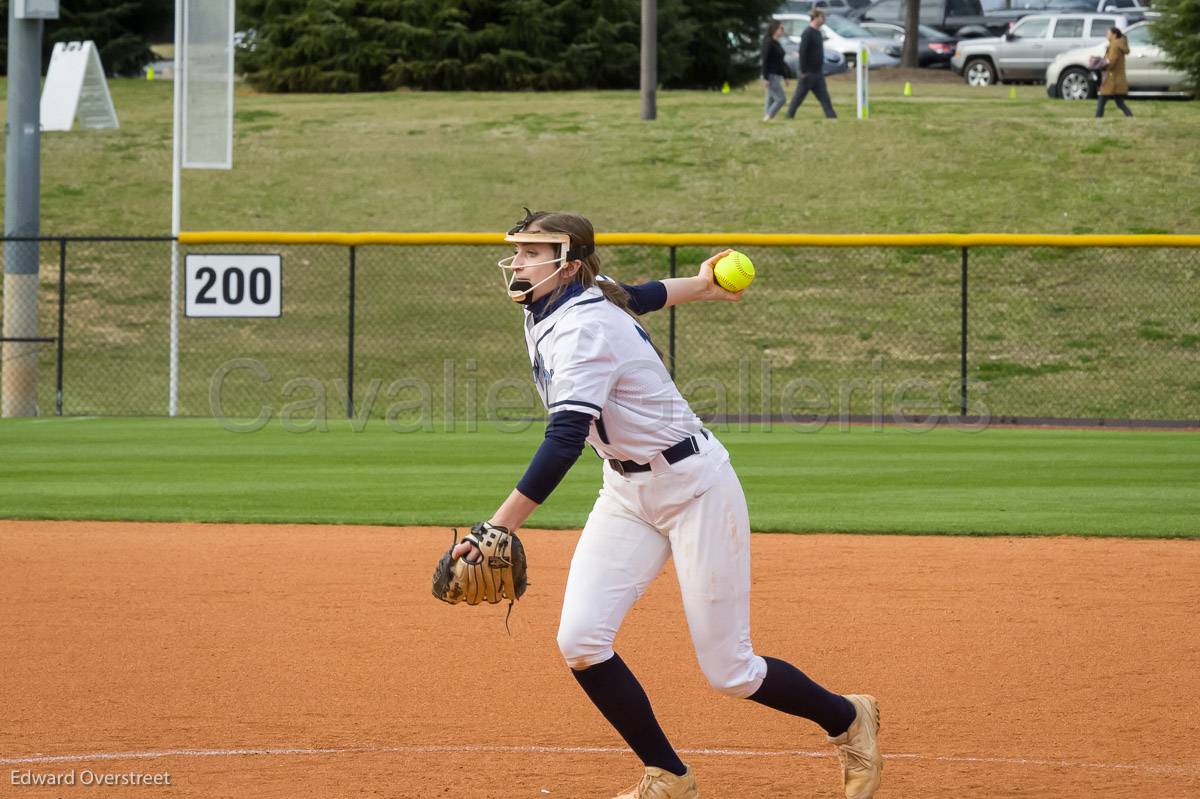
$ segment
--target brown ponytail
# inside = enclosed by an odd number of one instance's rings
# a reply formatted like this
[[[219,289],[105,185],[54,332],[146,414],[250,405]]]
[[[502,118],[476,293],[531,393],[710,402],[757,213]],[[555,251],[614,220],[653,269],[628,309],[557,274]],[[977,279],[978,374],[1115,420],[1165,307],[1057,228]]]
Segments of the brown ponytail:
[[[580,260],[582,265],[571,282],[588,287],[595,286],[599,288],[606,299],[637,321],[637,315],[629,308],[629,296],[619,283],[609,280],[597,280],[601,266],[600,258],[595,249],[595,233],[592,224],[586,217],[572,213],[535,211],[527,216],[526,229],[532,228],[548,233],[567,233],[571,239],[570,248],[575,249],[583,247],[591,253]],[[549,303],[553,303],[564,290],[566,286],[560,286],[551,293]],[[662,352],[652,344],[657,354],[662,358]]]
[[[606,299],[616,305],[631,316],[636,317],[629,307],[629,296],[619,284],[611,281],[597,280],[601,266],[599,255],[595,252],[595,235],[593,226],[588,219],[578,214],[536,211],[529,215],[526,227],[549,233],[567,233],[571,239],[571,249],[583,247],[592,252],[581,260],[581,266],[572,281],[587,287],[598,286]],[[561,294],[566,286],[561,286],[551,293],[550,304]]]

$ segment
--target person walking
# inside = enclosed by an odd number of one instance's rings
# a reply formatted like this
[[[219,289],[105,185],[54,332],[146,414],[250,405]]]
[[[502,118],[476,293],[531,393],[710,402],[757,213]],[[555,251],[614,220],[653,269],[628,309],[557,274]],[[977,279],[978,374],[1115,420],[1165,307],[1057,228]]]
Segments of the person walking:
[[[785,64],[785,53],[779,41],[785,33],[782,21],[772,20],[768,27],[762,48],[762,77],[767,94],[763,121],[771,121],[787,101],[786,89],[789,79],[792,75],[790,68]]]
[[[1108,63],[1105,69],[1099,93],[1095,117],[1099,118],[1103,117],[1106,104],[1111,98],[1126,117],[1133,117],[1132,113],[1124,101],[1129,91],[1126,72],[1125,59],[1130,50],[1128,42],[1122,31],[1114,25],[1107,33],[1108,44],[1105,58]]]
[[[815,7],[810,13],[810,24],[802,34],[799,53],[799,76],[796,89],[788,108],[787,115],[789,119],[794,118],[797,110],[810,91],[818,98],[827,119],[837,119],[828,91],[824,71],[824,62],[823,39],[820,29],[825,24],[825,11]]]

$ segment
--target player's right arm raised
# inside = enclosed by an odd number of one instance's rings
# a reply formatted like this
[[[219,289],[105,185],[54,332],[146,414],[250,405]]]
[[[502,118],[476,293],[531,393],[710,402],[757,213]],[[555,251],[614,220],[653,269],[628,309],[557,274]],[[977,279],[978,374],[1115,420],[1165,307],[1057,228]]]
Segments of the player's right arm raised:
[[[734,250],[726,249],[703,261],[696,276],[689,277],[671,278],[634,285],[621,284],[629,296],[629,309],[639,315],[673,306],[695,302],[714,301],[740,301],[744,292],[730,292],[723,289],[714,281],[713,269],[717,261]]]
[[[662,281],[667,289],[667,300],[664,307],[692,302],[707,301],[739,301],[745,291],[730,292],[720,287],[714,280],[714,266],[719,260],[734,250],[726,249],[703,261],[696,276],[685,278],[673,278]]]

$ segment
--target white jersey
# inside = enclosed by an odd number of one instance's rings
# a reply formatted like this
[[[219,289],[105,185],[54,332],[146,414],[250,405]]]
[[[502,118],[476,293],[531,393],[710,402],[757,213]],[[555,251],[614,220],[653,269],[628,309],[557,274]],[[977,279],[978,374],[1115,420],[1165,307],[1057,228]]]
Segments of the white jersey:
[[[526,312],[525,331],[535,384],[548,412],[577,411],[593,416],[587,440],[601,457],[648,463],[655,455],[689,437],[700,434],[703,425],[684,400],[639,322],[608,300],[595,285],[570,298],[537,323],[533,314]]]

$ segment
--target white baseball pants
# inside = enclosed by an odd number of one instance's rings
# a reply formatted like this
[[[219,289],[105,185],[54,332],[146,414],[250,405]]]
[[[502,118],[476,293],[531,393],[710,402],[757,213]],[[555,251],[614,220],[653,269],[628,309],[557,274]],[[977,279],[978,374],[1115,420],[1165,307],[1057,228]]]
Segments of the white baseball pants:
[[[571,561],[558,634],[558,645],[568,665],[578,671],[613,657],[613,643],[625,615],[672,556],[694,648],[703,673],[716,690],[741,699],[756,693],[766,675],[766,662],[752,651],[749,618],[750,572],[750,530],[745,497],[726,450],[715,437],[696,436],[702,451],[671,465],[659,454],[650,464],[653,470],[622,475],[605,462],[602,487]]]

